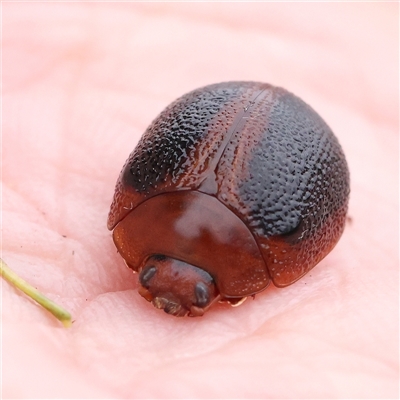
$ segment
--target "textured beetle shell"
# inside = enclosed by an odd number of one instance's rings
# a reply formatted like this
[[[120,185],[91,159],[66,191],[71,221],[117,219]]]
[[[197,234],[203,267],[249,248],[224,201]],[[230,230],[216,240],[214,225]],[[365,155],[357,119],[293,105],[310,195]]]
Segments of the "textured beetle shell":
[[[184,190],[195,190],[214,196],[231,210],[247,225],[257,242],[273,282],[278,286],[286,286],[297,280],[318,263],[335,245],[343,231],[349,195],[349,174],[344,154],[332,131],[313,109],[297,97],[283,89],[256,82],[228,82],[200,88],[183,96],[170,105],[153,121],[128,159],[119,177],[107,225],[111,229],[133,209],[147,199],[160,193]]]

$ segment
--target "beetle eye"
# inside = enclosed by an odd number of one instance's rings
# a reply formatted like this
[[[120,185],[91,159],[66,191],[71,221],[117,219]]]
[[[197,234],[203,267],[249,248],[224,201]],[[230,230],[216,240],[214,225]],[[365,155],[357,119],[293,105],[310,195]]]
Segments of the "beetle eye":
[[[146,288],[149,288],[149,283],[150,281],[157,271],[157,268],[154,266],[149,266],[151,267],[147,267],[143,270],[141,272],[139,276],[139,280],[141,285]]]
[[[210,299],[210,294],[209,289],[206,284],[202,282],[198,282],[195,287],[196,305],[199,307],[203,307],[207,305],[209,303]]]

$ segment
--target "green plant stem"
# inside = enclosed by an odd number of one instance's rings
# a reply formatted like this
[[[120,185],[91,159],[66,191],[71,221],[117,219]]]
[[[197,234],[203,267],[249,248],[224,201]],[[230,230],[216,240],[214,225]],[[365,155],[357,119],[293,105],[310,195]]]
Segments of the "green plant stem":
[[[71,320],[71,314],[59,305],[55,303],[25,281],[9,268],[5,262],[0,258],[0,268],[1,276],[12,285],[19,289],[28,296],[34,300],[56,317],[66,327],[70,327],[72,323]]]

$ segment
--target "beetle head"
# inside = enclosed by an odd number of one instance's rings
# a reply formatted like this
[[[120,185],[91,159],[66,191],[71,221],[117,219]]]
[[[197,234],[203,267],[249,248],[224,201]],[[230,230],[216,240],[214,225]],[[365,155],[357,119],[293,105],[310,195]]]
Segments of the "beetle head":
[[[149,258],[140,271],[139,278],[140,285],[139,292],[145,299],[151,302],[156,308],[163,309],[166,313],[178,316],[201,316],[206,311],[213,301],[217,299],[217,292],[216,287],[212,278],[208,273],[201,269],[185,262],[161,255],[154,255]]]

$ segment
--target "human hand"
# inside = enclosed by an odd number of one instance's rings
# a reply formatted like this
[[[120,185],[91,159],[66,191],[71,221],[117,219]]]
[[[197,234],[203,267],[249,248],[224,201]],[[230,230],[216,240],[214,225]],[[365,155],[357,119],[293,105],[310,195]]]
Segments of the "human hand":
[[[2,281],[3,398],[398,398],[398,212],[397,134],[398,130],[398,4],[184,4],[4,3],[3,14],[3,258],[21,276],[72,312],[75,322],[67,331],[45,311]],[[200,318],[174,318],[155,309],[137,294],[137,277],[126,268],[115,248],[105,224],[115,182],[126,158],[151,120],[169,103],[187,91],[207,84],[230,80],[257,80],[284,87],[310,104],[329,124],[341,142],[349,164],[352,188],[349,213],[352,220],[334,251],[300,281],[284,289],[270,288],[236,308],[218,304]]]

